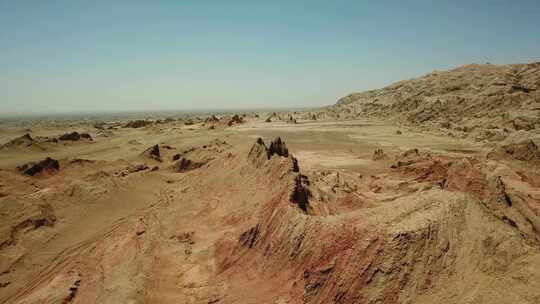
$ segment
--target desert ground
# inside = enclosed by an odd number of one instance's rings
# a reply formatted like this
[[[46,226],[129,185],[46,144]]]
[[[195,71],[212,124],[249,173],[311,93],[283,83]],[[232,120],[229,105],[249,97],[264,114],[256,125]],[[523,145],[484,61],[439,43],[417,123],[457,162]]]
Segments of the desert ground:
[[[388,104],[375,107],[370,99],[365,106],[353,102],[354,95],[332,107],[310,112],[254,113],[154,120],[37,122],[29,126],[3,126],[0,130],[0,254],[0,303],[415,303],[540,303],[540,174],[537,125],[524,129],[507,121],[517,121],[513,115],[501,116],[506,122],[489,120],[496,127],[486,126],[487,116],[473,117],[436,113],[426,120],[415,119],[427,111],[393,106],[395,117],[388,117]],[[515,92],[515,100],[525,100],[523,87]],[[528,114],[539,110],[529,103]],[[455,88],[440,94],[457,94]]]

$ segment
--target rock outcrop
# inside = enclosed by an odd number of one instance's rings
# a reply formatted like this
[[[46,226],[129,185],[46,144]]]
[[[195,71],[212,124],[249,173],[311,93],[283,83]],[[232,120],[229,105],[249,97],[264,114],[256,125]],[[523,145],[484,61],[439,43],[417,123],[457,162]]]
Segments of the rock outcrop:
[[[276,155],[284,157],[288,157],[289,155],[288,149],[285,144],[281,139],[282,138],[278,137],[271,142],[267,153],[269,159],[272,155]]]
[[[34,142],[34,140],[29,133],[26,133],[25,135],[15,138],[1,146],[4,147],[25,146],[29,146],[33,144]]]
[[[220,119],[214,115],[210,115],[212,116],[208,117],[203,121],[206,123],[219,123],[220,121]]]
[[[59,136],[58,138],[59,140],[68,141],[76,141],[80,140],[81,137],[79,133],[77,132],[70,132],[72,133],[67,133]]]
[[[80,133],[81,140],[82,139],[88,140],[92,141],[93,140],[92,136],[88,133]]]
[[[47,203],[31,206],[22,212],[19,222],[10,227],[2,227],[6,229],[0,230],[0,250],[8,246],[16,245],[19,237],[22,233],[37,229],[41,227],[52,227],[56,223],[57,219],[53,209],[51,205]]]
[[[265,119],[265,122],[269,123],[273,121],[273,120],[278,118],[277,112],[276,114],[275,112],[271,114]]]
[[[298,164],[298,160],[292,155],[289,152],[284,141],[283,142],[279,136],[271,142],[269,147],[267,148],[262,138],[258,138],[248,153],[248,162],[254,165],[258,168],[262,167],[271,162],[274,157],[286,158],[286,162],[275,162],[272,164],[288,164],[283,167],[286,171],[291,176],[293,185],[291,191],[290,198],[290,202],[296,205],[305,213],[311,212],[310,203],[311,192],[309,188],[310,184],[308,177],[301,174]]]
[[[38,174],[45,173],[52,174],[57,172],[61,169],[58,161],[49,157],[37,163],[28,163],[17,168],[24,174],[30,176],[34,176]]]
[[[525,161],[531,161],[535,160],[540,161],[540,151],[535,143],[531,140],[527,140],[520,142],[501,146],[494,149],[486,156],[489,158],[503,158],[507,157],[518,160]]]
[[[250,162],[258,167],[262,166],[262,164],[264,164],[268,158],[268,150],[262,138],[258,138],[254,144],[252,146],[248,154],[248,158],[249,162]]]
[[[203,166],[206,163],[200,162],[196,162],[191,160],[184,157],[183,157],[176,161],[175,163],[172,167],[173,172],[181,173],[197,169]]]
[[[82,139],[89,140],[93,140],[90,134],[86,133],[79,133],[75,131],[74,132],[66,133],[58,137],[58,140],[67,141],[78,141]]]
[[[251,148],[248,154],[248,161],[258,167],[263,165],[275,155],[280,157],[289,158],[292,168],[293,172],[299,172],[298,161],[294,156],[290,155],[285,143],[279,136],[271,142],[268,148],[262,139],[263,138],[258,138]]]
[[[141,128],[146,126],[152,124],[152,122],[147,120],[133,120],[131,121],[130,121],[124,125],[124,128]]]
[[[142,155],[148,158],[150,158],[161,162],[161,156],[160,152],[159,145],[156,144],[156,145],[150,147],[143,152]]]
[[[309,201],[312,195],[309,186],[310,186],[309,179],[305,176],[301,174],[297,174],[295,178],[294,188],[291,194],[290,200],[306,213],[308,212],[309,205]]]
[[[236,114],[227,122],[228,127],[229,126],[232,126],[236,124],[240,124],[244,122],[243,118]]]
[[[382,149],[381,148],[377,148],[374,152],[372,159],[375,161],[377,161],[382,160],[387,158]]]

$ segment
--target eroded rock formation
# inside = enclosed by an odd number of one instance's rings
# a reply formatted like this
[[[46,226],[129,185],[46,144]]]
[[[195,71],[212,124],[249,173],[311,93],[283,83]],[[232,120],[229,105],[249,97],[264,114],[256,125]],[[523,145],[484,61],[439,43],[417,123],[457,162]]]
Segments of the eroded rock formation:
[[[47,156],[47,158],[37,163],[28,163],[18,167],[19,171],[26,175],[33,176],[38,174],[45,173],[52,174],[57,172],[61,169],[58,161]]]
[[[147,149],[142,153],[145,157],[153,159],[158,161],[162,161],[160,152],[159,145],[155,144],[157,145],[152,146]]]

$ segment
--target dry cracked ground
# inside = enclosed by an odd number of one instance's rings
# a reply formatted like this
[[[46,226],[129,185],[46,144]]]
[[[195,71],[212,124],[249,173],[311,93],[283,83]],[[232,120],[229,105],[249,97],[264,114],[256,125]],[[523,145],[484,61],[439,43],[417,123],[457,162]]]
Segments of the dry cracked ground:
[[[533,127],[523,141],[494,143],[471,136],[451,136],[437,129],[432,132],[386,120],[355,117],[342,120],[325,111],[315,112],[266,113],[230,116],[121,122],[38,122],[29,130],[20,126],[4,126],[1,130],[0,169],[0,303],[404,303],[540,303],[540,155]]]

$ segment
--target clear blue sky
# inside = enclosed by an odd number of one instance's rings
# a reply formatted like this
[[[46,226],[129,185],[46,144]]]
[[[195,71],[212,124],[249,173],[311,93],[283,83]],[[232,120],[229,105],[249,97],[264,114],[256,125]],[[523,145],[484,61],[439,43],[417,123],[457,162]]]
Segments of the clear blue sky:
[[[30,111],[39,113],[75,111],[99,111],[304,106],[314,106],[334,103],[338,98],[351,92],[381,87],[399,80],[420,76],[435,69],[446,69],[469,63],[520,63],[540,60],[540,1],[359,1],[75,1],[0,1],[0,113]]]

